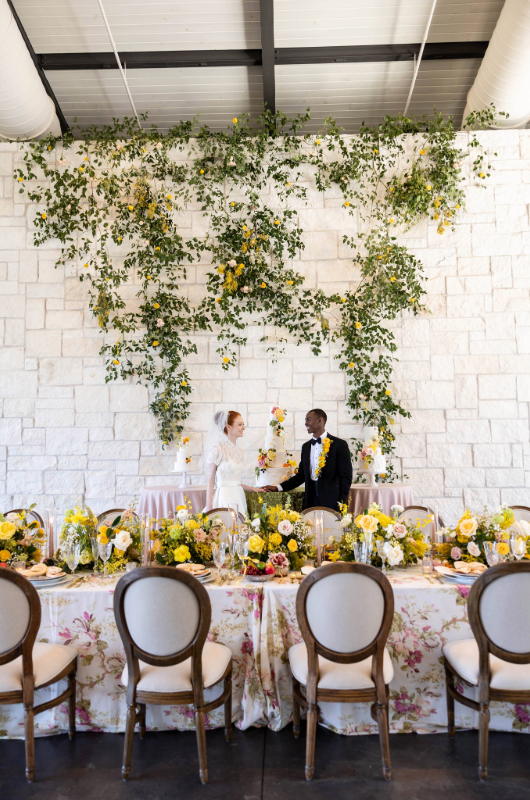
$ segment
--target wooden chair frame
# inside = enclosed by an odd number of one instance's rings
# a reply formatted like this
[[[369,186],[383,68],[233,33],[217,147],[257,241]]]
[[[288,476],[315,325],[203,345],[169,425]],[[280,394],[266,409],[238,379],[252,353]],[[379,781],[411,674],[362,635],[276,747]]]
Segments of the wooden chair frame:
[[[419,510],[424,511],[430,514],[435,515],[435,511],[429,507],[416,505],[412,505],[410,506],[406,506],[401,514],[411,510]],[[437,518],[437,524],[440,528],[445,526],[444,521],[438,513]]]
[[[205,512],[204,512],[206,517],[210,517],[218,512],[227,512],[230,510],[226,507],[218,507]],[[243,524],[245,521],[245,516],[240,512],[236,512],[236,516],[238,524]]]
[[[113,514],[120,515],[127,511],[131,513],[136,520],[138,520],[138,516],[135,512],[130,509],[110,509],[102,513],[97,516],[98,526],[108,515]]]
[[[38,522],[40,527],[44,529],[44,522],[40,514],[34,510],[25,509],[21,508],[22,509],[13,509],[7,512],[6,511],[4,515],[6,518],[8,513],[20,513],[23,511],[28,515],[34,516],[34,520]]]
[[[127,715],[122,772],[122,780],[129,780],[134,730],[137,721],[140,726],[140,739],[144,738],[146,730],[146,704],[158,705],[189,704],[194,706],[201,782],[205,784],[208,780],[205,727],[205,714],[224,704],[225,712],[225,739],[230,742],[232,727],[232,659],[220,679],[224,681],[224,688],[220,697],[208,703],[204,702],[202,663],[202,652],[211,624],[211,605],[208,593],[198,580],[186,572],[169,567],[141,567],[125,575],[119,580],[114,596],[114,610],[116,622],[125,650],[128,668],[127,703]],[[136,580],[166,578],[186,584],[195,594],[199,602],[200,618],[195,637],[186,648],[169,656],[156,656],[144,651],[136,645],[132,638],[125,620],[124,601],[127,590]],[[192,691],[164,693],[137,690],[140,674],[139,660],[158,667],[170,667],[192,657]]]
[[[528,506],[518,505],[514,505],[509,507],[511,510],[515,511],[519,510],[526,511],[530,516],[530,507]]]
[[[33,667],[33,649],[41,621],[41,605],[37,590],[26,578],[9,569],[1,569],[0,580],[7,580],[17,585],[27,597],[30,608],[29,624],[24,636],[16,646],[0,655],[0,666],[9,663],[22,655],[23,677],[21,691],[0,692],[0,705],[24,703],[24,729],[26,764],[26,778],[29,783],[33,782],[35,774],[34,729],[34,716],[68,700],[69,710],[69,727],[68,734],[71,741],[74,737],[76,730],[75,724],[76,700],[76,680],[77,660],[73,661],[51,680],[39,686],[39,689],[52,685],[65,678],[68,680],[68,688],[57,697],[44,702],[37,706],[34,705],[35,682]]]
[[[297,595],[296,606],[297,619],[307,648],[308,660],[308,673],[305,697],[301,691],[301,684],[293,677],[293,731],[296,739],[300,734],[300,706],[307,708],[306,756],[305,776],[308,781],[314,777],[315,744],[319,702],[337,702],[342,703],[371,702],[371,716],[378,724],[384,776],[385,780],[391,780],[391,769],[389,739],[389,717],[388,713],[389,689],[384,683],[383,670],[384,651],[392,623],[394,612],[394,596],[390,583],[383,573],[370,565],[359,563],[335,563],[313,571],[302,581]],[[308,593],[317,581],[342,573],[359,573],[375,581],[382,589],[384,600],[384,611],[380,628],[374,640],[363,649],[350,653],[341,653],[330,650],[317,641],[308,622],[306,604]],[[319,689],[319,655],[333,662],[349,664],[359,662],[373,655],[371,675],[375,685],[373,689],[344,690],[334,689]]]
[[[312,507],[304,509],[301,513],[301,516],[304,516],[311,512],[320,511],[324,511],[333,515],[336,519],[341,520],[341,514],[337,511],[328,507],[324,507],[316,506],[317,507]]]
[[[490,712],[489,705],[491,701],[530,704],[530,690],[502,690],[490,688],[490,676],[489,653],[505,661],[516,664],[530,664],[530,653],[513,653],[500,648],[490,640],[483,626],[480,613],[480,603],[483,591],[497,579],[522,572],[530,572],[530,562],[512,563],[508,562],[495,565],[482,574],[472,586],[468,599],[468,618],[479,649],[478,703],[457,692],[454,683],[455,678],[460,682],[466,683],[444,655],[448,720],[448,732],[452,738],[455,734],[454,707],[455,700],[479,713],[479,764],[478,773],[481,781],[487,779],[488,739]]]

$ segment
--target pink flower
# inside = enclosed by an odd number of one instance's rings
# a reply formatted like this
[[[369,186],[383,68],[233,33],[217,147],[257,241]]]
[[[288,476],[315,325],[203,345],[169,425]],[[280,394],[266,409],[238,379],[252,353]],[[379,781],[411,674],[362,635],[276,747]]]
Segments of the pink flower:
[[[470,542],[467,546],[468,551],[472,556],[476,557],[480,556],[480,549],[478,545],[474,542]]]
[[[393,527],[393,534],[396,538],[400,539],[404,537],[407,533],[407,529],[406,529],[405,525],[404,525],[400,523],[396,523]]]
[[[457,561],[461,559],[462,553],[461,549],[456,546],[451,549],[451,554],[450,552],[451,558],[455,561]]]
[[[199,529],[195,531],[195,538],[197,542],[204,542],[206,539],[206,533],[203,529]]]
[[[270,554],[269,560],[272,565],[279,568],[289,566],[289,561],[287,557],[283,552],[276,553]]]

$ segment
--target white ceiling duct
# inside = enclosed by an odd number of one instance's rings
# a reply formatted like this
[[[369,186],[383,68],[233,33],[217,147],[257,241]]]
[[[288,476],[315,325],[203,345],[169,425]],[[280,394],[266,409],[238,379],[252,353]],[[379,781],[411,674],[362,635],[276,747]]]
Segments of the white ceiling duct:
[[[48,134],[61,135],[61,130],[52,99],[47,94],[32,58],[24,41],[7,0],[0,0],[0,137],[19,140],[34,139]]]
[[[463,120],[472,112],[482,110],[493,103],[498,111],[508,112],[509,118],[499,118],[493,128],[523,128],[530,119],[530,0],[506,0],[482,63],[474,83],[469,92]]]

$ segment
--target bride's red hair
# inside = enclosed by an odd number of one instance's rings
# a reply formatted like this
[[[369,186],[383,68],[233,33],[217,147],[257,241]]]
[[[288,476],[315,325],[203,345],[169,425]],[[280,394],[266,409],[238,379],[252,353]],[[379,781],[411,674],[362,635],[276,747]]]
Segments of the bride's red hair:
[[[228,412],[226,425],[224,429],[224,433],[227,434],[228,432],[228,426],[232,426],[235,422],[237,418],[237,417],[241,416],[240,413],[232,410]]]

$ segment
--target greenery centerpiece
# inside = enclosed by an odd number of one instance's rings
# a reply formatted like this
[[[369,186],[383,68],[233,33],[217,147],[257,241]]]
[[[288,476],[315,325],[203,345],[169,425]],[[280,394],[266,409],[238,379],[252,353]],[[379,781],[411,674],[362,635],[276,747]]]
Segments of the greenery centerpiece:
[[[42,560],[45,541],[45,534],[38,521],[30,518],[25,510],[18,512],[11,512],[5,516],[0,513],[0,563],[10,566],[14,562],[20,561],[25,562],[29,566],[32,562],[37,563]],[[35,507],[34,503],[29,509],[30,511]]]

